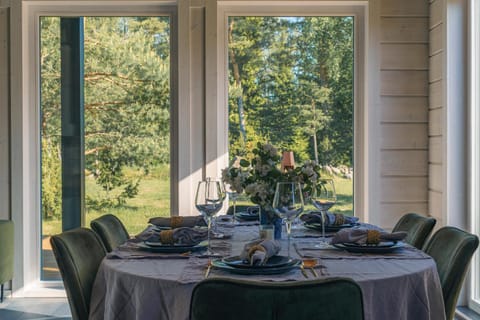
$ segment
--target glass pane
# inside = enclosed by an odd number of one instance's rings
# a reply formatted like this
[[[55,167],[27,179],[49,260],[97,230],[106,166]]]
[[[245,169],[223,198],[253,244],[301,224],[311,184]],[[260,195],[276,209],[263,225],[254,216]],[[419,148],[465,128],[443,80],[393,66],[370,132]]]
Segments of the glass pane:
[[[90,221],[106,213],[113,213],[121,219],[131,234],[139,232],[144,226],[149,217],[170,215],[170,17],[86,17],[84,21],[84,63],[85,103],[84,107],[85,145],[85,224],[89,227]],[[49,236],[62,232],[61,156],[60,81],[60,17],[42,17],[40,21],[41,29],[41,102],[42,202],[42,280],[60,279],[49,243]]]
[[[238,157],[252,158],[251,150],[260,142],[269,142],[282,151],[293,151],[296,166],[313,159],[322,166],[322,177],[332,177],[335,181],[338,201],[332,211],[353,215],[353,119],[354,103],[353,99],[354,53],[354,18],[350,16],[344,17],[239,17],[229,17],[228,39],[229,75],[229,155],[232,162]],[[240,196],[236,204],[248,204],[250,199]]]

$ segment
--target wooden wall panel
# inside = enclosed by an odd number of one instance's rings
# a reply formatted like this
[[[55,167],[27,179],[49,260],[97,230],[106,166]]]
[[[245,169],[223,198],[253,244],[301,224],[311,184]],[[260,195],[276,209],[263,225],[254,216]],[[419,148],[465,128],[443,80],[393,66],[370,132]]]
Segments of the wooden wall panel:
[[[382,0],[381,15],[390,16],[428,16],[429,12],[428,1],[408,0],[401,0],[403,1],[395,0]]]
[[[444,80],[439,80],[432,83],[430,83],[429,90],[429,106],[431,109],[443,107],[444,105],[443,81]]]
[[[380,77],[381,84],[380,86],[381,94],[384,95],[411,96],[428,96],[428,71],[417,71],[407,70],[405,71],[382,71]]]
[[[444,4],[442,0],[434,0],[430,5],[430,17],[429,28],[431,29],[436,26],[442,23],[443,23],[443,15],[444,17],[443,8]]]
[[[436,109],[430,110],[429,115],[429,135],[432,136],[441,136],[443,133],[443,118],[444,108],[440,108]]]
[[[421,176],[425,177],[428,171],[428,150],[387,150],[382,152],[381,176]]]
[[[428,201],[422,201],[420,202],[392,203],[382,203],[380,206],[380,211],[381,213],[379,221],[382,226],[387,230],[391,230],[397,221],[406,213],[413,212],[424,215],[428,215]]]
[[[380,42],[417,42],[428,43],[428,19],[424,18],[389,17],[383,17],[381,19]]]
[[[380,195],[383,203],[411,202],[426,201],[428,194],[428,177],[386,177],[381,180],[381,188]]]
[[[383,96],[380,98],[381,110],[381,122],[428,122],[428,97],[417,97],[387,96]]]
[[[442,24],[435,26],[430,32],[430,55],[443,51],[444,46],[443,35],[443,31]]]
[[[430,65],[429,80],[430,82],[434,82],[442,79],[443,77],[443,52],[439,52],[439,53],[434,55],[430,57]]]
[[[443,208],[443,194],[440,192],[433,191],[429,191],[428,197],[429,201],[429,215],[437,219],[437,223],[436,226],[437,228],[443,225],[443,214],[442,216]]]
[[[422,149],[427,150],[428,146],[428,138],[427,134],[428,124],[383,124],[381,127],[381,149]]]
[[[440,135],[435,137],[430,137],[429,140],[429,162],[432,164],[442,164],[443,162],[443,157],[442,153],[443,149],[442,142],[443,144],[443,139]]]
[[[381,62],[381,68],[384,70],[392,69],[421,70],[428,70],[428,44],[393,44],[387,43],[382,45],[381,49],[382,53]]]
[[[433,191],[440,192],[443,190],[443,165],[435,164],[430,163],[429,168],[429,189]]]

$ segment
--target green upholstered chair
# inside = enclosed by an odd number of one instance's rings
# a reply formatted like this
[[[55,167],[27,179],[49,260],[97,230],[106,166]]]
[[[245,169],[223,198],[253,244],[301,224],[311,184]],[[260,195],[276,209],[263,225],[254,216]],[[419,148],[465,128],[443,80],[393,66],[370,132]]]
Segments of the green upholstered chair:
[[[407,232],[407,237],[406,235],[405,241],[419,249],[422,249],[428,237],[432,231],[436,223],[436,219],[429,217],[423,216],[416,213],[407,213],[401,217],[394,227],[392,232],[401,231]]]
[[[93,230],[98,234],[108,252],[110,252],[121,244],[125,242],[129,239],[129,235],[123,223],[115,216],[111,214],[106,214],[94,220],[92,220],[90,225]]]
[[[442,288],[446,314],[446,319],[450,320],[454,318],[457,300],[472,256],[479,244],[479,240],[477,236],[451,226],[447,226],[442,228],[435,232],[425,246],[424,251],[432,257],[436,262]]]
[[[310,320],[314,319],[331,320],[351,320],[364,319],[362,291],[358,284],[351,279],[343,278],[319,279],[312,281],[266,282],[243,280],[228,278],[212,278],[201,281],[194,287],[191,299],[190,310],[190,320],[274,320]]]
[[[92,287],[101,262],[106,255],[106,249],[96,233],[89,229],[85,228],[77,228],[51,237],[50,240],[55,257],[63,280],[73,319],[76,320],[83,320],[88,319]]]
[[[8,281],[13,280],[14,270],[14,225],[13,221],[9,220],[0,220],[0,285],[1,287],[0,302],[3,302],[4,294],[4,284]]]

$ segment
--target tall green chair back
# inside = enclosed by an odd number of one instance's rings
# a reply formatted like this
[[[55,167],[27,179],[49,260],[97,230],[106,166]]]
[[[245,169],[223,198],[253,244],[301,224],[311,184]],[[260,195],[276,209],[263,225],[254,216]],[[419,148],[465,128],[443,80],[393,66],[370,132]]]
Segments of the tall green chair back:
[[[13,221],[9,220],[1,220],[0,223],[0,284],[1,288],[0,301],[1,303],[3,301],[4,293],[4,284],[8,281],[13,280],[14,270],[14,225]]]
[[[447,320],[453,320],[457,301],[471,258],[478,246],[479,240],[477,236],[451,226],[447,226],[442,228],[435,232],[431,238],[425,246],[424,251],[431,256],[435,260],[441,283]]]
[[[436,223],[436,219],[429,217],[423,216],[416,213],[407,213],[401,217],[394,227],[392,231],[394,232],[399,231],[404,231],[408,233],[404,241],[414,246],[419,249],[422,249],[428,237],[432,231]]]
[[[85,228],[77,228],[51,237],[50,240],[55,257],[63,280],[73,319],[76,320],[83,320],[88,319],[91,295],[93,284],[101,262],[106,255],[106,250],[98,236],[92,230]]]
[[[92,220],[90,225],[93,230],[98,234],[108,252],[110,252],[121,244],[125,242],[129,238],[129,234],[124,225],[117,217],[111,214],[106,214],[94,220]]]
[[[310,320],[314,319],[331,320],[357,320],[364,319],[362,291],[358,284],[352,280],[344,278],[318,279],[314,281],[272,282],[251,281],[227,278],[210,278],[198,283],[193,290],[190,307],[190,320],[274,320]]]

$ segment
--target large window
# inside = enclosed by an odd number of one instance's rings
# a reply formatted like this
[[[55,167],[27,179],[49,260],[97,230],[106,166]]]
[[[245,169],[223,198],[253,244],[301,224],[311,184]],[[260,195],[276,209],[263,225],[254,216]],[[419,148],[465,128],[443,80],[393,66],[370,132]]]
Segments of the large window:
[[[170,17],[40,17],[41,117],[42,193],[41,198],[42,220],[42,279],[57,279],[48,239],[49,236],[82,225],[88,226],[90,221],[106,213],[113,213],[121,219],[131,233],[138,233],[144,226],[149,217],[170,215]]]
[[[301,164],[308,160],[313,160],[322,165],[322,176],[335,179],[338,202],[333,210],[347,214],[353,214],[353,126],[354,44],[354,16],[230,16],[228,20],[229,112],[229,154],[231,163],[238,156],[248,158],[251,151],[258,143],[267,141],[283,151],[293,151],[296,164]]]

